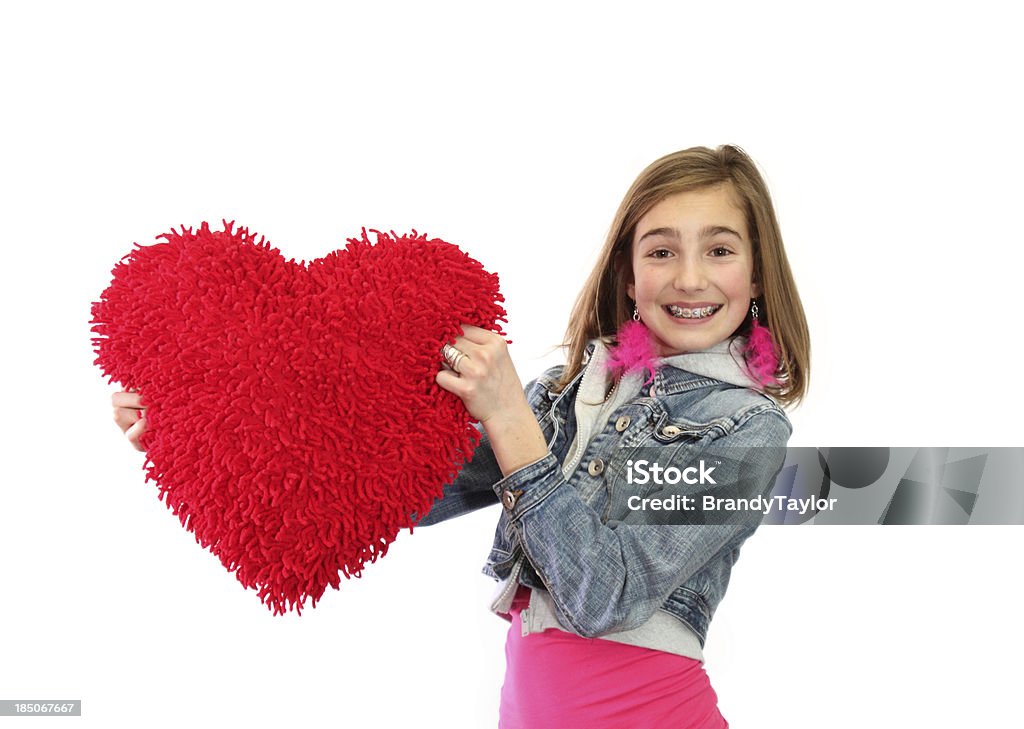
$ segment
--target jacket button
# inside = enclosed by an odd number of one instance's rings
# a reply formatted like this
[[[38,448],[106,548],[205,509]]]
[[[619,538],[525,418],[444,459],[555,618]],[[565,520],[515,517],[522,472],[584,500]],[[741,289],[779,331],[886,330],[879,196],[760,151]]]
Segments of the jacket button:
[[[601,474],[604,469],[604,465],[603,461],[599,458],[592,460],[588,466],[588,471],[591,476],[597,476]]]
[[[505,489],[502,493],[501,501],[505,509],[511,511],[515,506],[519,496],[523,493],[522,490],[515,490]]]
[[[621,433],[628,427],[631,421],[630,416],[622,416],[617,419],[615,426],[616,431]]]
[[[663,436],[668,437],[673,437],[677,435],[682,432],[680,428],[676,426],[672,425],[668,425],[663,427],[661,432]]]

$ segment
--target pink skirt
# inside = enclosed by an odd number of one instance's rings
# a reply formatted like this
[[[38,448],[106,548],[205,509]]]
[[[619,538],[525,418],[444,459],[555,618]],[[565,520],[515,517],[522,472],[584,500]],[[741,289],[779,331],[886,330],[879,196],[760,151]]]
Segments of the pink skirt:
[[[551,629],[523,637],[519,611],[528,605],[529,590],[520,586],[510,612],[512,620],[506,643],[507,670],[501,694],[499,729],[538,729],[574,727],[593,729],[728,729],[728,724],[718,710],[716,696],[700,661],[670,653],[599,639],[589,639],[559,630]]]

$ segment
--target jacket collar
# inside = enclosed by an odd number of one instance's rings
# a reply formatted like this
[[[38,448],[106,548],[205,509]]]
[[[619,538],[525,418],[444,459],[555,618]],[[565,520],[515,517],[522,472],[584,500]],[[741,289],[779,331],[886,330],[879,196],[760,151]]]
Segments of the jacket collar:
[[[762,388],[750,375],[746,368],[742,352],[747,338],[737,336],[719,343],[706,350],[675,355],[660,359],[655,373],[652,393],[670,394],[707,386],[716,382],[722,382],[752,389],[761,392]],[[584,363],[588,365],[598,346],[607,351],[608,344],[603,339],[595,339],[588,342]],[[562,393],[575,389],[586,369],[585,367]],[[604,361],[605,357],[601,355],[600,360]]]

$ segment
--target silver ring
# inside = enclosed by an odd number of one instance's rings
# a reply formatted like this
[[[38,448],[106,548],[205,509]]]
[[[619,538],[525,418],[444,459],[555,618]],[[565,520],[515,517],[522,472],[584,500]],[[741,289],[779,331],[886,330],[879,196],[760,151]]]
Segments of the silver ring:
[[[459,373],[459,368],[458,366],[462,359],[468,356],[465,353],[451,345],[446,343],[442,350],[442,354],[445,361],[455,372]]]

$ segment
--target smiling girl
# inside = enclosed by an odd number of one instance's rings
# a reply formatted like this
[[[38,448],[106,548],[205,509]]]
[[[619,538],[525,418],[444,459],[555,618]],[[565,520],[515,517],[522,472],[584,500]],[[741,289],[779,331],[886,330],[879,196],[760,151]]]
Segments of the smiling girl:
[[[708,625],[723,596],[741,545],[758,524],[667,524],[650,513],[629,508],[639,490],[623,475],[638,456],[683,468],[724,449],[747,454],[742,472],[729,460],[716,467],[717,483],[739,483],[766,495],[771,490],[792,428],[782,406],[794,404],[804,396],[809,370],[809,334],[767,189],[751,158],[734,146],[686,149],[654,161],[632,185],[617,212],[597,264],[577,300],[566,333],[568,364],[550,369],[523,389],[501,336],[469,325],[446,352],[450,367],[438,373],[437,384],[460,397],[485,432],[477,453],[420,524],[434,523],[498,501],[503,505],[485,572],[500,583],[491,609],[510,620],[499,724],[503,729],[558,727],[727,727],[702,664]]]
[[[796,404],[805,394],[809,369],[809,336],[767,188],[751,159],[735,146],[685,149],[657,160],[638,176],[618,209],[597,264],[578,297],[566,331],[567,364],[549,370],[523,388],[502,336],[469,325],[444,351],[447,366],[435,377],[438,385],[460,397],[483,433],[472,459],[418,525],[433,524],[497,502],[502,508],[484,572],[499,582],[491,610],[510,621],[499,724],[502,729],[560,727],[674,727],[727,727],[703,666],[703,648],[712,617],[725,592],[740,546],[755,531],[757,523],[671,524],[649,511],[632,508],[649,490],[629,482],[625,474],[636,457],[683,469],[727,448],[746,454],[740,466],[728,459],[714,467],[717,484],[740,483],[766,495],[771,490],[791,428],[783,407]],[[136,448],[145,425],[135,393],[114,394],[115,418]]]

